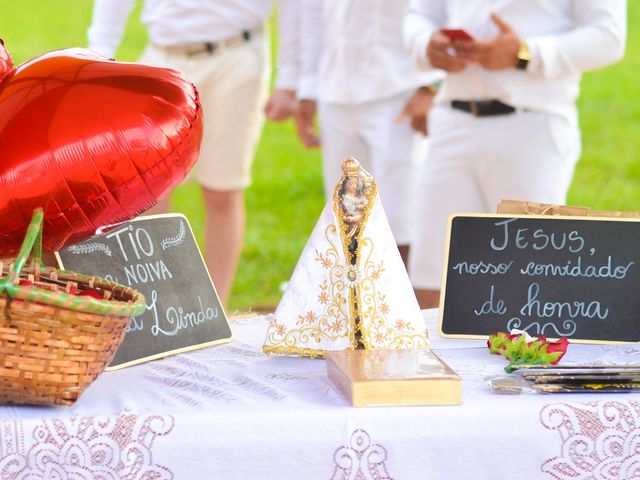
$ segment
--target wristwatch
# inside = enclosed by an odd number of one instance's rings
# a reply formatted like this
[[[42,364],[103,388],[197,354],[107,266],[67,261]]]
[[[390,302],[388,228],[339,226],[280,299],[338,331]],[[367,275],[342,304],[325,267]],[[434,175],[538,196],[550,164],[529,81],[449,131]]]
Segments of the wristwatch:
[[[515,67],[516,69],[521,70],[526,70],[531,59],[531,53],[528,44],[524,40],[520,40],[520,46],[516,56],[517,61]]]

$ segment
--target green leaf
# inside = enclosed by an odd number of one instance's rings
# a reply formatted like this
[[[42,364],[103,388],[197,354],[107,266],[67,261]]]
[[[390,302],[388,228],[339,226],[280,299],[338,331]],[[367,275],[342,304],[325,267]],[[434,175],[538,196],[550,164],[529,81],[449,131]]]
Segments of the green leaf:
[[[493,353],[500,353],[508,359],[509,363],[505,369],[506,373],[512,373],[515,365],[547,365],[555,363],[563,354],[563,352],[548,352],[549,343],[536,340],[527,345],[525,336],[519,336],[516,340],[512,340],[505,334],[501,332],[490,337],[490,351]]]

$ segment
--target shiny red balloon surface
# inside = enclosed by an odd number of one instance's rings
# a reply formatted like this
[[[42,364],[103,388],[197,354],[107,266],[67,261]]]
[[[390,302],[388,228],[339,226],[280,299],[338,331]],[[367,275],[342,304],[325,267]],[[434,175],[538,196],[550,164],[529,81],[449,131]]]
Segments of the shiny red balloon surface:
[[[15,68],[5,48],[0,43],[0,258],[14,256],[18,250],[34,209],[44,207],[45,217],[43,238],[45,250],[54,250],[89,237],[101,226],[131,219],[149,208],[181,181],[197,159],[202,133],[202,112],[196,89],[177,71],[140,64],[116,62],[86,49],[72,49],[49,52]]]

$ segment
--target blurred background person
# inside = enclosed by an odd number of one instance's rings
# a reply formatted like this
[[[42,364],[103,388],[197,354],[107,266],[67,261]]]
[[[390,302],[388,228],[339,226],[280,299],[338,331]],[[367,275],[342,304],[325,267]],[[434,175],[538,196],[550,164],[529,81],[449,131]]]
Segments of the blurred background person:
[[[325,196],[330,199],[341,174],[340,165],[347,156],[354,156],[374,177],[378,185],[380,197],[401,255],[406,263],[414,217],[415,182],[417,174],[417,156],[414,149],[422,147],[427,130],[426,117],[434,92],[432,85],[442,78],[442,73],[435,71],[419,71],[403,45],[402,24],[407,5],[406,1],[364,0],[304,0],[296,5],[300,10],[300,73],[297,96],[300,101],[296,115],[298,134],[305,147],[315,147],[321,143],[313,127],[317,104],[321,137]]]
[[[267,119],[278,123],[293,117],[297,111],[298,103],[296,97],[296,93],[300,76],[300,61],[301,9],[296,4],[296,0],[278,0],[278,29],[279,35],[276,76],[273,90],[264,109]]]
[[[411,278],[421,306],[426,308],[438,305],[448,215],[455,213],[494,212],[500,199],[510,199],[557,204],[566,203],[566,195],[582,148],[576,106],[582,72],[602,67],[623,58],[626,38],[626,2],[621,0],[505,0],[498,2],[479,0],[411,0],[404,26],[405,39],[419,65],[425,68],[438,68],[448,72],[430,115],[430,151],[420,175],[417,224],[409,263]],[[471,38],[463,39],[460,32],[447,35],[443,28],[464,29]]]
[[[263,124],[263,108],[266,98],[270,68],[268,36],[264,26],[271,12],[271,0],[212,0],[197,2],[190,0],[146,0],[143,5],[142,20],[148,30],[149,41],[139,61],[180,70],[198,89],[203,109],[204,134],[199,159],[195,168],[198,181],[202,188],[206,214],[205,237],[205,257],[207,266],[223,305],[227,303],[235,274],[244,238],[245,221],[244,192],[251,182],[251,166]],[[89,48],[112,58],[122,38],[126,22],[136,0],[95,0],[92,22],[88,30]],[[168,211],[169,199],[162,199],[155,211]]]

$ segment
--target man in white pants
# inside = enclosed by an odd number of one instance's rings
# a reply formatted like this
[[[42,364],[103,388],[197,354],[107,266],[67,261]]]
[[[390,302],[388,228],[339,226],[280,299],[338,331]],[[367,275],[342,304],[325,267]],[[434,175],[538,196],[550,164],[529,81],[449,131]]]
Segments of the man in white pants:
[[[405,39],[417,61],[425,68],[437,67],[448,72],[430,115],[430,152],[420,176],[417,225],[410,261],[410,275],[421,306],[425,308],[438,305],[448,215],[455,213],[494,212],[500,199],[514,199],[557,204],[563,204],[582,148],[575,104],[582,72],[604,66],[623,58],[626,34],[626,0],[411,0],[404,27]],[[474,40],[451,40],[442,28],[464,29]]]
[[[264,30],[264,24],[271,11],[271,0],[212,0],[196,2],[189,0],[145,0],[141,21],[148,27],[149,43],[139,61],[179,70],[198,87],[203,110],[204,134],[197,168],[197,178],[202,187],[206,213],[205,240],[206,263],[222,302],[226,304],[232,285],[243,242],[245,221],[244,190],[251,182],[251,166],[263,122],[262,108],[266,99],[269,70],[268,42]],[[136,0],[95,0],[92,24],[88,31],[89,47],[108,56],[113,56],[122,38],[127,18]],[[166,211],[169,205],[167,200],[161,201],[160,208]]]
[[[330,198],[341,174],[340,165],[346,157],[353,156],[372,174],[378,183],[380,198],[401,253],[406,261],[411,229],[414,223],[413,210],[417,164],[413,151],[418,141],[412,125],[426,135],[426,112],[430,106],[433,93],[429,86],[441,79],[442,72],[419,72],[403,46],[402,25],[407,1],[369,0],[306,0],[301,3],[302,13],[300,78],[297,95],[301,101],[297,117],[299,134],[306,147],[318,144],[312,133],[316,99],[318,101],[323,157],[324,193]]]

